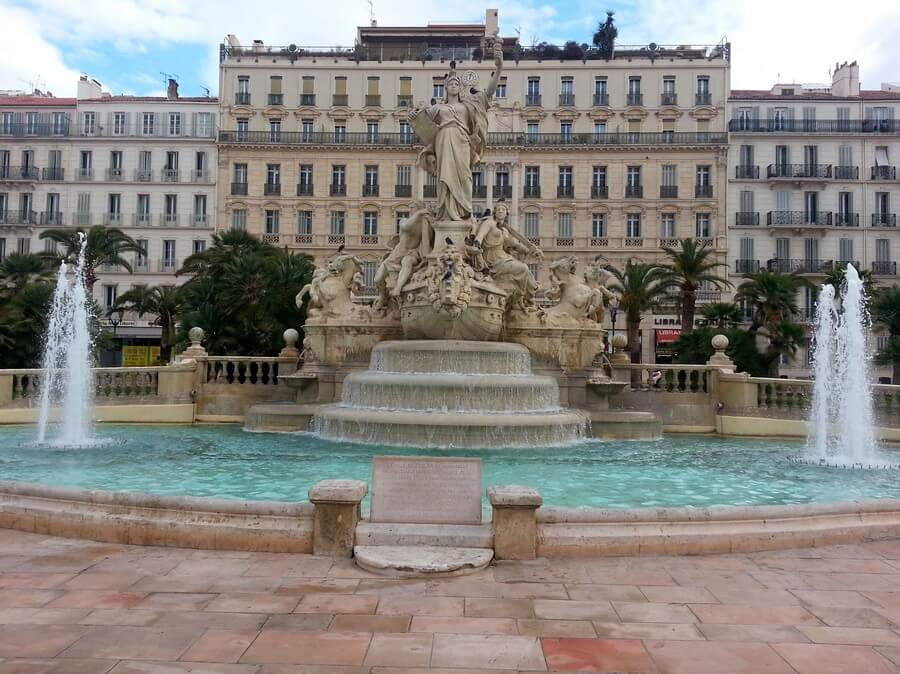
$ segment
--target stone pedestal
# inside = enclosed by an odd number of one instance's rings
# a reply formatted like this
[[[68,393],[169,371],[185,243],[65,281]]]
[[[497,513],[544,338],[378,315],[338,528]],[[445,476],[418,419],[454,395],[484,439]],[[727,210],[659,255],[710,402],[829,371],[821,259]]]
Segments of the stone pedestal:
[[[336,557],[352,557],[356,527],[361,517],[360,505],[368,490],[367,483],[363,481],[334,479],[319,481],[309,491],[309,500],[315,505],[313,540],[313,554]]]
[[[542,505],[542,497],[536,490],[522,486],[511,485],[490,487],[487,492],[493,511],[494,558],[517,560],[536,558],[537,540],[536,510]]]

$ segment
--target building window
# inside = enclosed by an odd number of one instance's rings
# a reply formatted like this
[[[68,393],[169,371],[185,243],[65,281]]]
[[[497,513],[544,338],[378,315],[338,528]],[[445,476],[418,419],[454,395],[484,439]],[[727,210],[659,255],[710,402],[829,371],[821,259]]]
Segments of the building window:
[[[91,136],[95,134],[96,128],[95,122],[96,116],[94,112],[84,112],[82,116],[82,135]]]
[[[305,235],[312,235],[312,226],[313,212],[310,210],[302,210],[298,212],[298,234]]]
[[[675,213],[663,213],[661,216],[661,228],[660,237],[669,239],[676,238],[675,217]]]
[[[180,136],[182,133],[182,117],[181,113],[169,113],[168,118],[168,136]]]
[[[367,142],[377,142],[379,133],[379,122],[367,122]]]
[[[280,142],[281,124],[281,120],[270,120],[270,138],[271,142]]]
[[[196,122],[195,135],[199,137],[208,138],[213,136],[213,113],[206,112],[197,113]]]
[[[607,215],[604,213],[592,213],[592,219],[591,236],[595,238],[602,238],[607,236]]]
[[[163,240],[163,264],[166,269],[173,269],[176,265],[176,240]]]
[[[540,216],[538,212],[526,212],[524,215],[524,220],[525,226],[524,228],[525,236],[530,239],[536,239],[540,237],[539,228]]]
[[[641,186],[641,166],[628,166],[626,172],[626,186],[632,188],[637,188]]]
[[[641,218],[640,214],[630,213],[626,217],[626,237],[631,238],[641,238]]]
[[[335,123],[334,128],[335,142],[344,142],[346,139],[346,128],[345,124],[341,123]]]
[[[506,77],[501,77],[500,81],[497,83],[494,96],[496,98],[507,98],[507,86]]]
[[[245,231],[246,229],[247,213],[247,209],[234,209],[232,212],[232,228],[236,230]]]
[[[528,136],[533,137],[538,136],[539,132],[539,122],[528,122],[526,129]]]
[[[314,127],[314,120],[310,119],[301,119],[301,125],[302,141],[308,142],[313,139]]]
[[[108,310],[114,308],[117,300],[117,285],[104,285],[103,288],[104,304],[104,308]]]
[[[343,236],[345,233],[345,211],[332,211],[330,215],[330,234],[333,236]]]
[[[155,132],[155,114],[151,112],[142,113],[142,125],[141,129],[142,135],[149,136],[153,136]]]
[[[607,166],[594,166],[592,173],[592,186],[597,187],[607,187]]]
[[[398,185],[407,186],[411,185],[411,177],[412,173],[410,165],[397,165],[397,176],[396,180]]]
[[[573,238],[573,213],[564,212],[559,214],[558,219],[558,238]]]
[[[266,172],[267,179],[266,181],[268,185],[280,185],[280,164],[267,164],[267,174]]]
[[[595,137],[598,139],[603,136],[607,133],[607,123],[604,121],[595,121],[593,126],[594,132]]]
[[[445,87],[443,82],[433,81],[433,88],[432,97],[436,99],[441,100],[445,97]]]
[[[560,122],[560,134],[563,141],[571,140],[572,134],[572,122]]]
[[[711,234],[710,225],[710,215],[707,213],[698,213],[696,216],[696,238],[700,238],[705,239],[710,238]]]
[[[395,234],[399,234],[400,230],[400,224],[411,215],[409,211],[395,211]]]
[[[540,183],[540,167],[536,166],[527,166],[525,170],[525,183],[526,187],[539,187]]]
[[[276,209],[267,209],[265,212],[265,234],[279,234],[280,215],[280,211]]]
[[[237,140],[247,140],[249,136],[249,120],[245,118],[238,118],[236,121],[236,132]]]
[[[127,132],[127,114],[123,112],[115,112],[113,115],[113,135],[125,135]]]
[[[234,166],[234,182],[240,184],[246,184],[248,175],[248,165],[245,163],[235,163]]]
[[[198,254],[204,252],[206,249],[206,240],[202,239],[195,239],[192,243],[192,250],[193,254]]]
[[[30,238],[17,238],[17,252],[21,255],[26,255],[30,253],[30,245],[31,241]]]
[[[376,211],[365,211],[363,214],[363,236],[377,236],[378,232],[378,215]]]

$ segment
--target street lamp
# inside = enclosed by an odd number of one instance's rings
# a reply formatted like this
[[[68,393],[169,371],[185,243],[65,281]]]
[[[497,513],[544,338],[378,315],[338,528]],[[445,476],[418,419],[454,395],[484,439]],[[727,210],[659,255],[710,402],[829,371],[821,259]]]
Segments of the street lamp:
[[[609,308],[611,323],[612,330],[611,334],[611,338],[615,336],[615,327],[619,306],[619,298],[616,296],[610,304]],[[611,339],[610,342],[611,345]]]

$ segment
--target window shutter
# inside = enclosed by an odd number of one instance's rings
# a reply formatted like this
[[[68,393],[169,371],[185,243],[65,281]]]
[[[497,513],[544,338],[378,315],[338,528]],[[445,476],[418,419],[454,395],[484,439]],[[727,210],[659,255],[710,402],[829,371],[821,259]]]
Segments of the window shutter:
[[[412,96],[412,78],[406,77],[402,77],[400,80],[400,96]]]

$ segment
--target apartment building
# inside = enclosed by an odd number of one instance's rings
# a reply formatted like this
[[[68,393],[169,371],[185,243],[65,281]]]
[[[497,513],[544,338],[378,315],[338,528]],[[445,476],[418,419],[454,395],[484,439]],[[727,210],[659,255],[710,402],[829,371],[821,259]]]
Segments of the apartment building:
[[[900,250],[896,213],[900,204],[900,186],[896,168],[900,155],[900,92],[884,84],[881,90],[864,90],[860,85],[858,64],[836,64],[831,85],[776,84],[769,90],[732,90],[729,102],[730,151],[728,173],[728,226],[729,272],[735,285],[741,282],[743,274],[764,268],[803,274],[813,285],[797,298],[806,322],[812,321],[818,285],[831,269],[848,263],[871,272],[880,285],[897,285],[897,260]],[[809,344],[781,370],[785,374],[808,375]]]
[[[54,99],[44,96],[19,97],[8,101],[0,97],[0,177],[0,211],[7,215],[0,225],[0,252],[51,250],[52,242],[39,240],[40,233],[50,227],[84,227],[101,224],[122,229],[143,247],[143,252],[132,257],[133,274],[116,267],[101,267],[93,292],[102,310],[113,306],[118,296],[136,285],[162,285],[183,282],[174,275],[186,256],[205,248],[215,227],[217,153],[215,141],[218,100],[210,97],[180,97],[176,81],[169,81],[166,97],[113,96],[103,92],[100,83],[83,76],[79,81],[77,99]],[[158,339],[159,329],[151,324],[152,318],[127,315],[107,322],[119,342],[149,343]]]
[[[503,73],[489,115],[488,145],[481,162],[473,171],[475,210],[480,213],[502,197],[510,204],[513,225],[545,251],[543,270],[533,265],[539,281],[547,283],[546,262],[569,255],[621,264],[627,259],[656,260],[662,247],[684,237],[705,238],[725,262],[726,118],[730,66],[728,45],[616,47],[611,59],[603,58],[597,50],[576,48],[528,48],[505,36]],[[494,67],[490,58],[482,60],[486,38],[497,33],[497,10],[487,10],[484,24],[413,27],[360,27],[356,47],[323,49],[255,43],[245,47],[232,35],[220,48],[220,125],[218,151],[222,168],[216,218],[218,228],[241,227],[272,242],[308,253],[321,261],[342,245],[362,258],[369,283],[398,222],[410,212],[414,202],[436,197],[434,180],[416,165],[417,143],[406,119],[408,110],[444,96],[443,79],[452,61],[474,86],[485,85]],[[675,308],[672,304],[647,320],[642,332],[646,358],[666,357],[667,345],[678,335]],[[700,299],[716,299],[711,291]]]

